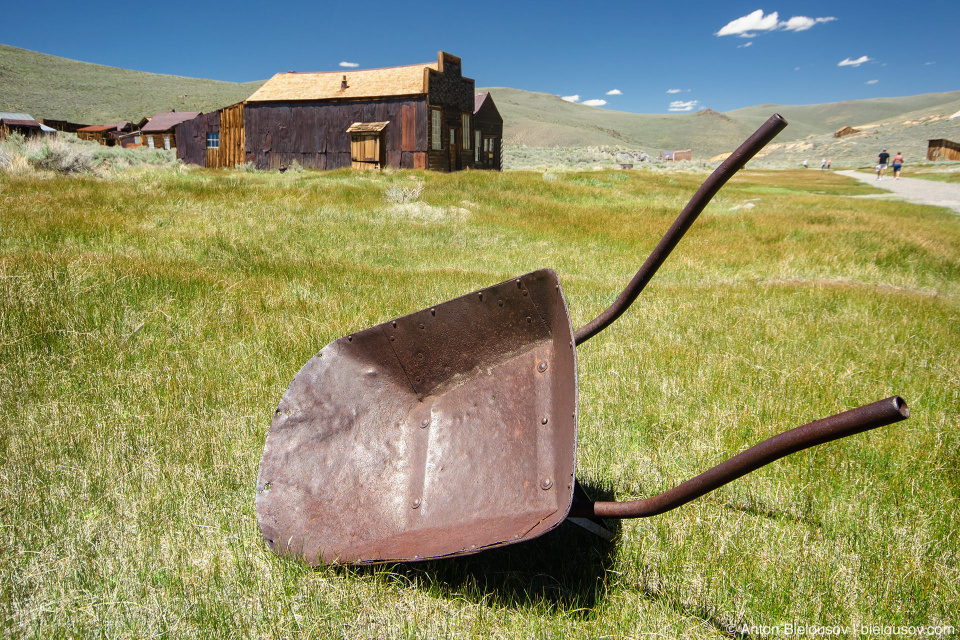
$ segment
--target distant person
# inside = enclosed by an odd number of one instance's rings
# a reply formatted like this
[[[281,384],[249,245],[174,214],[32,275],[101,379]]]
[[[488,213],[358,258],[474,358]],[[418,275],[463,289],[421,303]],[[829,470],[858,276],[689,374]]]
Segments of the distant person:
[[[903,159],[902,152],[898,151],[898,152],[894,157],[892,161],[893,170],[894,170],[895,179],[899,179],[903,163]]]
[[[821,162],[821,170],[825,170],[827,166],[827,159],[825,158],[823,158]]]
[[[804,169],[808,168],[808,161],[806,160],[804,160],[802,164]]]
[[[877,173],[877,180],[882,180],[885,171],[888,167],[888,163],[890,156],[884,148],[878,156]]]
[[[828,171],[829,170],[831,169],[831,159],[827,159],[826,167]]]

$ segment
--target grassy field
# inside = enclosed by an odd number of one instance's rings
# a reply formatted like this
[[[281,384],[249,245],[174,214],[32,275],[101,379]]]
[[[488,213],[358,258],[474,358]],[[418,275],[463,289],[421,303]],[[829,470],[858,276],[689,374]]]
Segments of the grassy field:
[[[764,637],[772,625],[960,625],[960,514],[960,218],[942,209],[851,197],[873,188],[824,172],[746,171],[719,194],[628,314],[578,350],[580,397],[578,478],[598,496],[640,497],[659,492],[769,435],[899,392],[912,407],[909,421],[790,456],[669,514],[615,525],[617,539],[605,544],[567,524],[535,541],[462,559],[367,568],[331,566],[313,570],[269,553],[256,526],[253,485],[272,412],[295,373],[321,346],[347,333],[546,265],[559,271],[576,328],[611,303],[706,174],[608,171],[559,174],[551,181],[534,172],[254,173],[136,167],[92,177],[0,176],[0,634],[6,637],[209,638],[669,638]],[[421,181],[423,200],[399,205],[383,196]]]

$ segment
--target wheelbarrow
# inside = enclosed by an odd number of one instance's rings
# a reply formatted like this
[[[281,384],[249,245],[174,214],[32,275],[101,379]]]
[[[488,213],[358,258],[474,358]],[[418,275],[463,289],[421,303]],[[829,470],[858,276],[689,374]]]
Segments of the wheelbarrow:
[[[267,545],[278,554],[298,557],[310,564],[408,562],[470,554],[539,537],[569,518],[603,535],[603,518],[647,517],[671,510],[789,453],[908,418],[910,410],[898,395],[826,418],[772,437],[658,496],[627,502],[592,502],[575,477],[577,406],[576,346],[602,331],[627,309],[719,188],[787,124],[775,114],[709,176],[617,300],[594,320],[575,332],[556,272],[542,269],[340,338],[324,347],[302,367],[281,399],[267,435],[255,494],[258,522]]]

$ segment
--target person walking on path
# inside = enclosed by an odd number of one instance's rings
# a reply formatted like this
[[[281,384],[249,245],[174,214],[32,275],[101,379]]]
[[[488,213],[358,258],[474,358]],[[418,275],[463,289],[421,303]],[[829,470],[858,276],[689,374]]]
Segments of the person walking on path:
[[[831,169],[831,159],[827,159],[826,167],[828,171],[829,170]]]
[[[884,173],[888,166],[889,155],[884,148],[878,157],[877,172],[877,180],[882,180]]]
[[[821,170],[825,170],[827,165],[827,159],[824,157],[821,162]]]
[[[899,180],[903,162],[902,152],[898,151],[898,153],[894,157],[892,161],[893,168],[896,181]]]

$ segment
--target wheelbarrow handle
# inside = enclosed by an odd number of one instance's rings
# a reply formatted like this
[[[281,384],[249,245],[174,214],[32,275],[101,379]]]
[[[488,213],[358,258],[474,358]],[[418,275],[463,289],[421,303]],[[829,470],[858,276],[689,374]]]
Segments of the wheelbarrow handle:
[[[910,415],[906,402],[899,396],[892,397],[806,424],[767,439],[701,474],[659,495],[640,500],[620,502],[573,502],[569,517],[589,518],[596,517],[621,518],[639,518],[657,515],[679,507],[750,472],[797,451],[844,437],[904,420]]]
[[[753,134],[728,157],[720,165],[701,186],[624,290],[610,306],[594,319],[576,331],[574,338],[576,345],[584,342],[610,325],[628,309],[719,189],[759,151],[787,126],[787,122],[778,114],[774,114]]]

